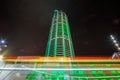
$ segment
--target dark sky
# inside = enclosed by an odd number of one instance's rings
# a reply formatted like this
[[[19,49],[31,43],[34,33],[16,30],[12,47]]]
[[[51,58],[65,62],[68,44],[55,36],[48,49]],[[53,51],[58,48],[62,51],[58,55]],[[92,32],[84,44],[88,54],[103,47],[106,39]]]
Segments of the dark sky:
[[[112,55],[115,50],[116,52],[116,48],[113,45],[109,37],[110,34],[114,34],[118,39],[119,41],[120,37],[120,21],[119,23],[120,15],[120,11],[119,6],[120,8],[119,2],[116,1],[118,0],[2,0],[0,3],[0,36],[2,37],[6,37],[8,42],[8,47],[4,52],[4,54],[9,55],[43,55],[45,54],[45,50],[47,43],[49,31],[53,14],[53,10],[56,9],[62,10],[68,15],[70,26],[73,42],[76,56],[85,55]]]

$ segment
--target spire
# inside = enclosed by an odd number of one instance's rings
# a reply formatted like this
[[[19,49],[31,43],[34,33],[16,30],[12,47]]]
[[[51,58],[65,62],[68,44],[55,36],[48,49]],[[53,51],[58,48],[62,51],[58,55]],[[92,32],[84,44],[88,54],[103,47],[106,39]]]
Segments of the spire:
[[[69,25],[68,21],[67,16],[64,12],[60,10],[61,11],[57,10],[54,10],[54,14],[53,16],[52,23],[49,35],[49,37],[46,50],[46,56],[74,56],[74,51],[72,41],[70,32]]]

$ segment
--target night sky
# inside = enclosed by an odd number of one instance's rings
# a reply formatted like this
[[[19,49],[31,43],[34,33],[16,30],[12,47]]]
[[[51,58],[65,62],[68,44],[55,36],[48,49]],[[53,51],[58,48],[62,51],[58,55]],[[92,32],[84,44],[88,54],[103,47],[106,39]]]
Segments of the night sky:
[[[7,39],[8,45],[7,49],[3,52],[3,54],[8,55],[44,55],[45,53],[45,49],[47,44],[48,36],[54,9],[62,10],[68,15],[71,32],[72,36],[73,44],[76,56],[86,55],[90,56],[97,55],[106,55],[111,56],[116,50],[109,37],[110,33],[111,34],[115,35],[118,40],[120,40],[120,21],[119,23],[120,15],[120,11],[119,6],[120,8],[119,2],[116,1],[118,0],[2,0],[0,3],[0,37],[3,37]]]

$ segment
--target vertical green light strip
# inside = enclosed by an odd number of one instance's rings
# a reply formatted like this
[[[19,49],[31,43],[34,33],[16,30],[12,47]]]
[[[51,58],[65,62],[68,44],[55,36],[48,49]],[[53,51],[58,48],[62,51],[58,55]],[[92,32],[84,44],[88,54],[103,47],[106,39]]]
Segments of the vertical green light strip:
[[[62,38],[63,42],[63,45],[62,43],[63,47],[63,52],[64,56],[66,56],[65,49],[65,44],[64,39],[65,41],[64,30],[64,24],[63,17],[63,13],[61,13],[62,23],[62,36],[63,40]]]
[[[71,46],[72,51],[71,55],[72,53],[72,56],[75,56],[74,51],[72,40],[70,30],[69,24],[67,24],[68,26],[69,34]],[[68,17],[67,20],[68,22]]]
[[[75,56],[74,51],[72,40],[70,30],[69,26],[68,28],[69,30],[70,40],[72,52],[71,55],[74,56]],[[69,25],[69,24],[68,23],[68,25]]]
[[[66,23],[65,24],[67,28],[68,38],[70,49],[70,55],[72,51],[71,52],[71,47],[70,40],[68,27],[70,27],[68,25],[67,16],[65,16]],[[72,56],[72,55],[71,54],[71,56]]]
[[[51,27],[50,29],[48,41],[47,45],[46,52],[45,56],[49,56],[50,54],[50,47],[52,39],[52,34],[53,30],[54,22],[55,15],[53,15]]]
[[[72,46],[72,41],[70,32],[68,20],[66,15],[65,17],[66,19],[66,23],[68,36],[69,40],[68,38],[69,42],[70,50],[70,56],[74,56],[74,49],[72,48],[73,44]]]
[[[53,16],[51,28],[50,32],[47,46],[46,51],[46,55],[49,56],[74,56],[74,51],[72,41],[70,32],[69,25],[67,17],[67,15],[62,11],[55,10],[54,12],[54,16]]]
[[[57,13],[56,17],[57,15],[55,26],[56,24],[56,28],[55,39],[54,52],[54,56],[56,56],[57,52],[57,34],[58,30],[57,32],[58,28],[58,11],[56,11],[56,15]]]

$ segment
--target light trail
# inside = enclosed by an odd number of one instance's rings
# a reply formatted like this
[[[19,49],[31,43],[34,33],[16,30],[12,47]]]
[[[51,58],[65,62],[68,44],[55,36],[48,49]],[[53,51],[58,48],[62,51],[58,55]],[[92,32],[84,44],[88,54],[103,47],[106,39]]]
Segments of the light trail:
[[[114,59],[108,60],[109,59],[103,60],[99,60],[95,59],[93,60],[89,59],[85,60],[63,60],[65,61],[57,60],[50,60],[52,59],[46,60],[27,60],[21,59],[19,60],[16,61],[20,62],[120,62],[120,59],[118,59],[112,60]],[[7,61],[10,62],[14,62],[17,60],[8,59],[3,61]]]
[[[74,76],[69,76],[71,77],[83,79],[82,78],[88,79],[87,78],[95,79],[96,78],[102,79],[105,78],[119,78],[120,76],[102,76],[96,77],[98,76],[91,77],[93,76],[88,77],[84,76],[86,77],[78,76],[80,77]]]
[[[110,75],[106,76],[93,76],[95,77],[91,76],[87,77],[88,76],[79,76],[69,75],[69,77],[77,78],[80,79],[78,78],[83,79],[88,79],[86,78],[92,79],[97,78],[101,79],[106,78],[120,78],[120,76],[118,74],[117,76],[113,75],[109,76]],[[57,74],[52,74],[47,72],[47,73],[44,74],[47,75],[52,75],[57,76],[55,75]],[[64,75],[57,75],[59,77],[64,77]],[[38,72],[39,72],[39,71],[38,70]],[[42,72],[42,74],[43,74],[43,73]]]
[[[120,70],[120,68],[0,68],[0,70],[4,71],[5,70],[11,70],[15,71],[13,70],[22,71],[27,71],[40,70],[48,71],[55,70],[60,71],[61,70],[65,71],[78,70]]]

